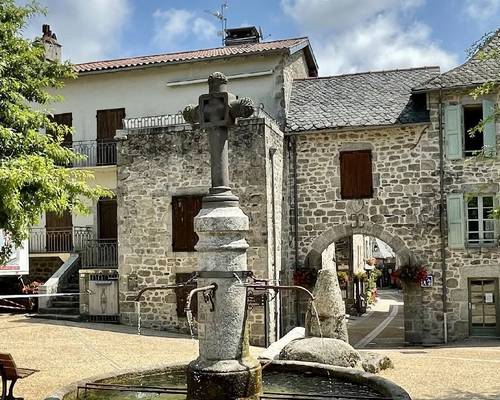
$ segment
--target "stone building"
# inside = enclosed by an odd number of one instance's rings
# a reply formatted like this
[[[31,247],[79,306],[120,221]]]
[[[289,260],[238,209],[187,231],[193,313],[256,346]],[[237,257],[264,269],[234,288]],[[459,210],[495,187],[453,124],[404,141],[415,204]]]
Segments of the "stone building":
[[[428,67],[361,73],[319,78],[295,75],[289,98],[285,96],[286,126],[266,115],[241,121],[231,136],[230,151],[233,185],[251,222],[249,267],[259,276],[292,284],[294,271],[302,269],[316,270],[331,259],[336,243],[354,235],[374,236],[386,243],[396,255],[396,266],[424,265],[433,279],[431,286],[405,285],[405,340],[414,343],[436,343],[478,334],[498,335],[498,253],[499,227],[488,215],[497,201],[500,164],[496,160],[499,122],[486,123],[484,134],[471,138],[466,132],[483,118],[488,116],[499,101],[499,92],[474,101],[468,93],[477,85],[500,77],[498,60],[482,61],[474,57],[461,66],[440,76],[438,67]],[[129,129],[120,133],[118,196],[122,317],[131,322],[134,316],[132,299],[137,290],[130,282],[138,282],[142,285],[175,281],[173,274],[194,271],[195,254],[169,252],[175,233],[175,197],[203,193],[209,184],[205,137],[185,124],[143,129]],[[269,302],[266,309],[255,306],[251,319],[254,344],[269,341],[302,321],[304,309],[296,295],[285,294],[280,297],[281,304]],[[145,312],[152,325],[181,328],[185,322],[176,312],[176,296],[156,294],[148,299]],[[499,33],[486,46],[499,48]],[[470,157],[478,151],[489,157]],[[167,279],[162,275],[165,270],[171,273]]]
[[[358,234],[376,237],[388,244],[396,255],[398,264],[423,263],[433,272],[441,269],[439,246],[440,242],[439,211],[433,204],[439,202],[439,175],[437,169],[439,157],[438,138],[429,128],[429,117],[425,95],[412,93],[412,88],[438,75],[438,68],[425,67],[411,69],[362,73],[294,81],[287,125],[290,150],[288,169],[288,198],[296,198],[296,203],[290,201],[291,221],[288,238],[288,265],[317,269],[321,268],[322,254],[331,244],[343,238]],[[416,302],[410,297],[415,294],[406,289],[405,316],[405,333],[407,341],[439,341],[442,324],[436,314],[441,312],[439,287],[435,286],[427,290],[433,293]],[[286,314],[290,327],[301,320],[301,313],[292,297]]]
[[[499,282],[500,276],[500,223],[491,216],[492,208],[500,206],[500,162],[498,154],[500,149],[500,121],[489,118],[500,103],[500,90],[497,85],[490,94],[476,98],[470,94],[473,89],[486,82],[498,82],[500,75],[500,63],[498,56],[484,59],[478,53],[462,65],[431,80],[415,89],[414,93],[426,93],[432,121],[428,133],[443,140],[432,146],[441,146],[441,188],[443,201],[442,208],[446,208],[447,229],[443,239],[443,255],[438,279],[445,277],[447,300],[444,310],[447,315],[447,327],[449,340],[456,340],[472,335],[500,336]],[[481,48],[484,53],[500,51],[500,30]],[[475,127],[481,120],[488,121],[484,126],[483,133],[470,134],[469,130]]]
[[[74,127],[74,134],[64,144],[86,157],[71,167],[91,169],[94,174],[96,183],[117,193],[117,144],[114,138],[117,130],[148,125],[168,125],[184,122],[180,113],[185,105],[195,100],[205,89],[206,77],[214,71],[221,71],[227,76],[236,95],[250,96],[261,109],[280,125],[284,125],[286,105],[289,101],[292,81],[295,77],[317,76],[317,66],[307,37],[262,42],[257,34],[251,41],[246,33],[256,28],[239,28],[226,30],[231,39],[226,45],[218,48],[83,63],[75,65],[78,79],[65,82],[65,86],[57,91],[65,100],[54,104],[51,111],[56,121]],[[117,245],[118,230],[117,197],[89,203],[90,212],[87,216],[67,213],[61,216],[50,214],[42,215],[38,224],[31,229],[30,244],[30,261],[31,277],[48,281],[41,289],[42,293],[78,291],[77,272],[79,268],[118,268]],[[46,316],[52,314],[58,318],[67,318],[69,306],[74,317],[79,315],[78,303],[73,301],[65,307],[55,307],[52,301],[42,301],[42,309]],[[47,56],[61,56],[61,48],[47,25],[42,39],[47,45]],[[184,250],[175,252],[185,254],[189,252]]]

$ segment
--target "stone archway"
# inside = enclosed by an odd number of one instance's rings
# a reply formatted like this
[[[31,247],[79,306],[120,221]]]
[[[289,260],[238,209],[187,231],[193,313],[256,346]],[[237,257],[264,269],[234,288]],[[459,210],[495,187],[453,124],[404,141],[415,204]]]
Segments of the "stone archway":
[[[310,249],[305,258],[304,263],[305,267],[321,269],[323,264],[323,254],[329,247],[333,243],[341,239],[357,234],[375,237],[383,241],[390,246],[396,255],[396,265],[398,266],[417,263],[417,259],[413,252],[407,247],[405,243],[397,234],[390,231],[383,226],[372,222],[365,222],[351,225],[347,224],[337,225],[319,235],[310,245]],[[421,290],[418,288],[404,288],[404,331],[405,341],[411,343],[416,343],[421,342],[422,322],[422,307]]]
[[[415,256],[407,247],[403,241],[395,234],[388,231],[381,225],[369,222],[365,222],[354,226],[346,224],[336,226],[324,232],[315,239],[310,246],[310,250],[306,257],[309,265],[322,265],[314,263],[321,259],[321,254],[333,243],[343,238],[357,234],[376,237],[389,245],[396,255],[398,265],[405,263],[414,263],[417,261]]]

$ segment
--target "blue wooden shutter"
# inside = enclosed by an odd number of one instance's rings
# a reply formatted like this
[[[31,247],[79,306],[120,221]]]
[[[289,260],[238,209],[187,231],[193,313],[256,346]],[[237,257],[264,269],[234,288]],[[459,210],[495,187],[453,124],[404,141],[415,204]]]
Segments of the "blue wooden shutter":
[[[461,159],[463,156],[463,135],[461,109],[460,105],[449,105],[445,107],[445,124],[444,131],[445,139],[446,157],[449,159]]]
[[[485,154],[492,156],[496,156],[496,135],[495,122],[493,118],[484,124],[483,134],[484,138],[484,148]],[[483,100],[483,120],[486,121],[486,119],[492,116],[494,112],[495,104],[493,101],[487,100]]]
[[[464,203],[464,197],[462,193],[453,193],[447,195],[447,210],[448,232],[448,246],[455,249],[464,248],[465,240],[465,226]]]

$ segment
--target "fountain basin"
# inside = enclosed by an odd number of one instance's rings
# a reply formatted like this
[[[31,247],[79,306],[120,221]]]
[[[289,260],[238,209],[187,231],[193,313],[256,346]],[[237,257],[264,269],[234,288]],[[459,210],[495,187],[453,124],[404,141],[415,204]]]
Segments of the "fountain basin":
[[[402,388],[387,379],[368,373],[350,368],[336,367],[315,363],[277,360],[263,366],[262,376],[264,385],[264,395],[261,399],[287,399],[286,394],[301,395],[310,399],[332,398],[344,400],[364,399],[368,398],[373,399],[412,400],[407,392]],[[117,384],[170,387],[182,389],[186,387],[188,364],[170,364],[161,367],[129,371],[125,371],[119,374],[102,376],[78,382],[62,389],[50,396],[45,400],[76,400],[76,389],[78,385],[82,386],[88,382],[111,384]],[[116,400],[148,399],[182,400],[186,399],[186,394],[161,394],[106,392],[102,392],[91,390],[86,400],[99,400],[103,399]],[[85,398],[81,389],[80,398]]]

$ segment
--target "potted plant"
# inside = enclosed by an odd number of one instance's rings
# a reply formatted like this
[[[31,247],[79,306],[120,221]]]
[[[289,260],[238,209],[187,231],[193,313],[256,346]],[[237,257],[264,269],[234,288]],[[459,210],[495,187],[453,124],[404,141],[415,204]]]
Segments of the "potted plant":
[[[337,274],[339,284],[341,288],[345,288],[347,285],[349,281],[349,276],[347,272],[345,271],[338,271]]]
[[[409,265],[404,265],[399,268],[395,273],[396,277],[404,284],[410,285],[413,284],[420,284],[420,282],[428,276],[428,272],[425,266],[421,265],[407,264]]]

